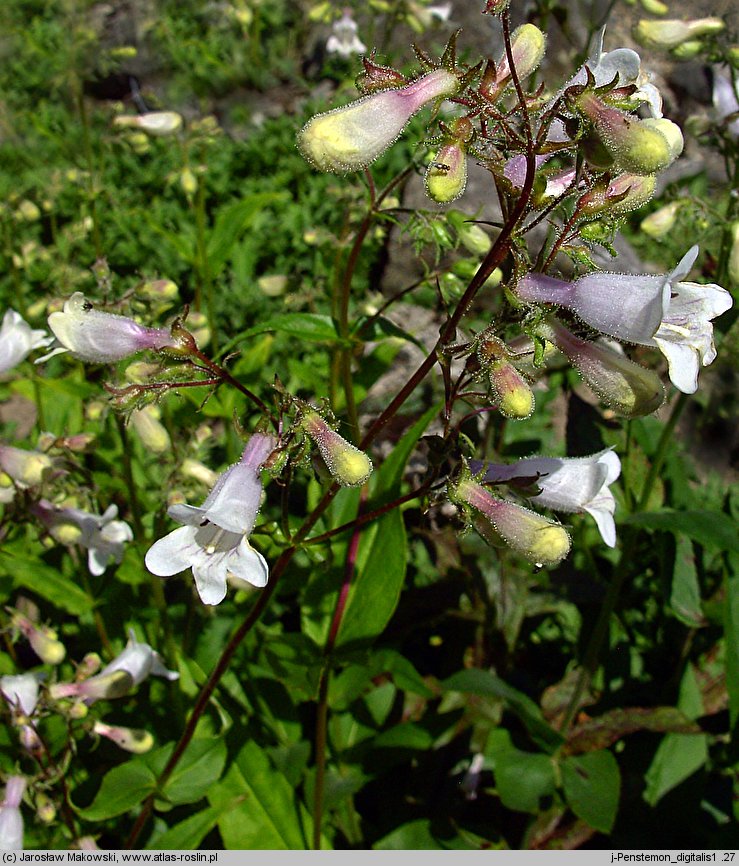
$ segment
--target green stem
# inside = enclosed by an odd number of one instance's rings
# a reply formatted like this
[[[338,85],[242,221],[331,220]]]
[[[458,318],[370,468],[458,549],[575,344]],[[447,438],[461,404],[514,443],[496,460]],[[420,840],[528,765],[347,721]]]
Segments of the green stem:
[[[145,536],[142,520],[142,513],[137,490],[133,475],[132,462],[129,448],[127,432],[124,419],[119,415],[114,415],[121,442],[124,479],[129,493],[129,504],[134,525],[136,537],[140,542]]]

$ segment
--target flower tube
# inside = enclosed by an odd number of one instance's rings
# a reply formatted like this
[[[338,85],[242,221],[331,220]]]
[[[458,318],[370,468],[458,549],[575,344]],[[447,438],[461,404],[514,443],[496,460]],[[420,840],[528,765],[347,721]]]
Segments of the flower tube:
[[[366,482],[374,468],[369,456],[348,442],[329,426],[317,412],[309,412],[301,419],[303,428],[316,444],[329,471],[338,484],[349,487],[360,486]]]
[[[630,418],[650,414],[660,407],[664,401],[664,389],[657,374],[631,361],[622,353],[601,344],[581,339],[570,332],[555,319],[551,318],[539,327],[539,334],[557,346],[567,357],[593,391],[607,404],[620,414]]]
[[[144,349],[157,350],[167,347],[175,348],[176,344],[169,330],[150,328],[141,325],[129,318],[96,310],[81,292],[76,292],[65,302],[63,311],[52,313],[48,318],[48,324],[60,346],[49,355],[67,351],[80,360],[97,363],[112,363]]]
[[[668,361],[670,380],[683,393],[695,393],[700,364],[708,366],[716,357],[711,320],[729,309],[734,302],[726,290],[715,284],[699,284],[682,281],[690,272],[700,249],[695,245],[684,256],[673,271],[665,275],[629,275],[600,272],[589,274],[571,283],[540,274],[529,274],[517,283],[515,292],[522,300],[538,303],[552,303],[572,310],[585,322],[608,336],[633,343],[658,347]]]
[[[0,850],[4,851],[23,850],[23,819],[19,808],[26,788],[26,779],[22,776],[10,776],[5,787],[4,797],[0,806]]]
[[[483,537],[492,543],[497,535],[516,552],[537,565],[556,565],[567,556],[570,548],[570,537],[563,526],[521,506],[495,497],[484,487],[468,477],[463,477],[450,490],[450,497],[455,503],[470,506],[478,515],[473,524]]]
[[[264,557],[251,547],[248,540],[256,521],[263,489],[259,470],[277,445],[274,437],[264,434],[254,434],[247,444],[240,461],[222,474],[201,507],[174,505],[168,509],[168,514],[183,525],[155,543],[146,554],[145,563],[150,573],[166,578],[191,567],[199,595],[204,604],[220,604],[226,593],[228,574],[261,588],[267,584],[269,569]]]
[[[610,448],[595,454],[580,458],[566,458],[536,457],[523,459],[509,466],[470,460],[469,469],[476,474],[484,471],[483,483],[520,483],[537,490],[529,497],[533,503],[561,512],[586,512],[594,519],[605,543],[610,547],[615,547],[616,537],[614,518],[615,500],[609,488],[620,475],[621,465],[618,457]]]
[[[362,169],[376,159],[396,141],[409,121],[424,105],[436,99],[453,95],[459,89],[459,78],[447,69],[438,69],[424,75],[415,81],[403,87],[371,94],[342,107],[315,116],[304,126],[298,136],[298,147],[305,158],[319,170],[341,173]]]

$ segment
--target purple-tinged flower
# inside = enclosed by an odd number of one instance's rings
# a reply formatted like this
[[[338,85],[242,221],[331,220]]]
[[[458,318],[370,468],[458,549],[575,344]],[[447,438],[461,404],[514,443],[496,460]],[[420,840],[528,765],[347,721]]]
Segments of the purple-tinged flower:
[[[142,350],[157,350],[168,347],[176,349],[177,345],[168,329],[156,329],[143,326],[129,318],[96,310],[81,292],[75,292],[65,303],[62,311],[52,313],[48,318],[49,326],[60,345],[46,356],[43,360],[61,352],[68,351],[75,357],[87,362],[102,363],[115,362]]]
[[[167,669],[158,653],[146,643],[137,641],[134,633],[130,630],[128,643],[123,651],[97,674],[81,681],[69,683],[56,683],[50,687],[50,693],[53,698],[80,697],[89,705],[97,700],[115,698],[125,695],[151,675],[159,676],[171,681],[179,679],[179,673]]]
[[[481,481],[485,483],[517,483],[536,490],[534,494],[525,493],[534,503],[557,511],[570,512],[587,512],[595,520],[604,542],[614,548],[616,541],[615,524],[613,519],[615,500],[609,488],[620,475],[621,465],[618,457],[610,448],[589,456],[580,458],[534,457],[520,460],[514,464],[508,465],[470,461],[469,468],[475,474],[485,471]]]
[[[450,203],[464,193],[467,181],[467,148],[473,133],[472,125],[467,118],[457,118],[449,127],[441,147],[428,166],[425,176],[425,188],[429,197],[439,203]]]
[[[23,361],[33,349],[49,346],[53,339],[44,330],[32,329],[17,311],[10,309],[5,312],[0,330],[0,374],[7,372]]]
[[[276,446],[276,438],[265,434],[254,434],[247,444],[240,461],[222,474],[201,507],[174,505],[167,510],[171,517],[184,525],[158,541],[147,552],[145,562],[149,572],[165,578],[191,567],[199,595],[204,604],[215,605],[225,598],[228,574],[260,588],[266,585],[269,572],[268,566],[262,555],[253,549],[248,540],[256,521],[263,489],[259,470]]]
[[[539,326],[539,334],[562,351],[592,390],[608,405],[625,417],[639,417],[656,411],[664,401],[664,389],[658,375],[652,371],[637,364],[626,357],[623,351],[608,347],[601,342],[593,342],[576,337],[554,318]]]
[[[40,500],[31,509],[57,540],[64,544],[78,543],[88,550],[88,566],[91,573],[96,576],[102,575],[112,560],[118,565],[122,560],[126,543],[133,539],[133,534],[129,525],[123,521],[115,519],[118,513],[117,505],[110,505],[102,515],[92,514],[80,509],[55,506],[47,500]]]
[[[540,29],[531,23],[527,23],[517,28],[511,36],[511,54],[519,82],[525,80],[540,64],[545,52],[546,36]],[[507,54],[504,54],[497,67],[490,61],[484,72],[480,87],[481,94],[490,101],[495,101],[512,81],[512,74]]]
[[[22,613],[12,609],[8,609],[11,614],[11,626],[19,631],[29,642],[36,655],[46,664],[61,664],[66,654],[65,646],[58,640],[57,631],[47,626],[38,625]]]
[[[353,54],[364,54],[368,49],[357,36],[358,25],[352,17],[349,10],[344,10],[343,16],[332,24],[332,32],[326,43],[326,51],[330,54],[338,54],[346,59]]]
[[[39,681],[37,676],[31,673],[17,675],[5,675],[0,678],[0,691],[8,703],[10,707],[26,716],[31,716],[37,706],[39,691]]]
[[[298,136],[298,146],[305,158],[319,170],[341,173],[362,169],[381,155],[396,141],[411,118],[426,104],[437,99],[454,95],[459,88],[459,77],[446,69],[437,69],[398,89],[373,93],[342,107],[315,116],[304,126]]]
[[[485,487],[473,480],[467,473],[449,489],[451,501],[472,508],[477,516],[473,523],[476,530],[491,544],[501,539],[515,551],[537,565],[556,565],[567,556],[570,548],[570,537],[563,526],[524,507],[493,496]]]
[[[517,283],[515,291],[522,300],[538,303],[551,303],[571,309],[585,322],[605,334],[627,342],[658,347],[668,360],[670,380],[683,393],[695,393],[700,364],[709,365],[716,357],[711,320],[729,309],[733,302],[730,294],[717,284],[700,284],[682,281],[689,273],[700,249],[694,245],[668,275],[631,275],[608,273],[592,273],[570,283],[540,274],[529,274]]]
[[[22,776],[10,776],[6,784],[3,801],[0,807],[0,850],[4,851],[23,850],[23,819],[19,808],[26,788],[26,779]]]
[[[109,725],[101,721],[95,721],[93,725],[93,732],[110,740],[123,750],[136,754],[143,754],[149,751],[154,744],[154,738],[150,732],[140,729],[134,729],[126,727]]]
[[[737,80],[714,69],[712,101],[718,119],[721,124],[726,123],[726,128],[730,137],[735,140],[739,139],[739,84]]]

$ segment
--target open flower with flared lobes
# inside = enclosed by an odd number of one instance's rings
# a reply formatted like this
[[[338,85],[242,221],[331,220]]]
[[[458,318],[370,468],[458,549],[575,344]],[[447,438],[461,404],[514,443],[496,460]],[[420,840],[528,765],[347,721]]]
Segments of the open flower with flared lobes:
[[[45,357],[67,351],[80,360],[97,363],[111,363],[122,359],[142,350],[156,350],[177,345],[169,330],[144,327],[130,318],[97,310],[80,292],[75,292],[65,303],[62,311],[52,313],[48,318],[48,324],[60,346]]]
[[[515,551],[537,565],[556,565],[567,556],[570,548],[570,537],[563,526],[524,507],[493,496],[482,484],[474,481],[466,471],[461,478],[449,488],[450,499],[456,504],[471,508],[476,514],[473,524],[476,530],[492,545],[501,539]]]
[[[0,850],[4,851],[23,850],[23,819],[19,808],[26,788],[26,779],[22,776],[9,776],[6,786],[3,799],[0,805]]]
[[[118,564],[122,561],[126,544],[134,538],[130,525],[121,520],[117,520],[118,510],[116,505],[110,505],[102,515],[93,514],[77,508],[59,507],[46,500],[41,500],[32,506],[31,510],[44,524],[52,536],[64,545],[78,543],[88,551],[88,566],[91,573],[96,576],[102,575],[112,561]]]
[[[128,694],[132,688],[138,685],[150,675],[159,676],[171,681],[179,679],[179,673],[167,669],[158,653],[146,643],[137,641],[134,633],[130,630],[128,643],[123,651],[97,674],[81,681],[69,683],[57,683],[51,686],[50,691],[51,696],[56,699],[70,697],[82,698],[88,705],[97,700],[115,698]]]
[[[320,170],[341,173],[362,169],[376,159],[396,141],[411,118],[426,104],[437,99],[454,95],[460,86],[458,76],[445,69],[437,69],[402,87],[371,94],[342,107],[315,116],[304,126],[298,136],[298,146],[305,158]]]
[[[666,275],[631,275],[608,273],[592,273],[570,283],[540,274],[529,274],[517,283],[515,291],[521,299],[537,303],[551,303],[571,309],[585,322],[605,334],[627,342],[658,347],[668,361],[670,380],[683,393],[695,393],[700,364],[709,365],[716,357],[711,320],[729,309],[733,302],[730,294],[717,284],[700,284],[682,281],[689,273],[698,254],[698,246],[693,246],[672,272]]]
[[[326,43],[326,51],[330,54],[337,54],[345,58],[354,53],[363,54],[367,51],[367,47],[362,43],[357,34],[358,26],[350,14],[349,10],[345,10],[341,18],[335,21],[332,26],[332,32]]]
[[[44,330],[32,329],[17,311],[10,309],[5,312],[0,330],[0,374],[7,372],[23,361],[33,349],[49,346],[53,339]]]
[[[268,566],[262,555],[252,548],[248,539],[255,525],[263,489],[259,470],[276,446],[276,438],[265,434],[254,434],[247,444],[240,461],[222,474],[201,507],[174,505],[168,509],[168,514],[183,525],[155,543],[146,554],[145,562],[149,572],[162,577],[172,576],[191,567],[202,603],[215,605],[225,598],[228,574],[258,587],[266,586],[269,572]]]
[[[618,457],[610,448],[595,454],[580,458],[535,457],[523,459],[511,465],[505,465],[470,461],[469,469],[476,474],[483,472],[482,481],[486,483],[516,483],[538,491],[528,496],[533,503],[561,512],[586,512],[595,520],[604,542],[611,547],[615,547],[616,539],[614,518],[615,500],[609,488],[620,475],[621,465]]]

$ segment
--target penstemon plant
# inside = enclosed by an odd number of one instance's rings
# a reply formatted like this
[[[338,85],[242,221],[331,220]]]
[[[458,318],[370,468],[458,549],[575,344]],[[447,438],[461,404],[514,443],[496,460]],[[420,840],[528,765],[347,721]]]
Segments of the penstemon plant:
[[[357,98],[309,118],[296,134],[303,177],[334,176],[327,187],[349,203],[343,225],[324,229],[336,247],[330,258],[312,229],[314,291],[328,295],[308,311],[270,313],[248,329],[228,327],[231,312],[217,294],[226,263],[250,258],[245,234],[274,233],[258,210],[289,211],[286,197],[263,189],[211,216],[207,196],[214,133],[167,109],[114,116],[112,146],[170,147],[170,170],[187,205],[182,237],[158,230],[194,269],[192,305],[175,311],[179,289],[170,279],[145,280],[121,296],[106,258],[93,265],[95,285],[58,300],[48,316],[49,335],[9,308],[0,331],[0,370],[7,375],[36,351],[37,442],[34,448],[0,443],[3,573],[10,579],[0,688],[9,725],[1,764],[6,786],[0,813],[0,848],[23,846],[25,812],[37,815],[25,842],[38,847],[414,848],[447,847],[573,847],[610,836],[618,821],[621,771],[612,746],[638,730],[660,734],[642,796],[652,807],[708,761],[709,736],[696,720],[708,711],[706,679],[721,666],[730,734],[739,713],[735,546],[725,513],[661,508],[660,473],[676,474],[675,430],[702,369],[716,360],[713,322],[732,308],[731,293],[695,272],[701,251],[691,236],[667,273],[626,274],[597,268],[594,249],[612,250],[618,230],[651,199],[685,145],[680,127],[663,115],[663,97],[633,49],[604,49],[604,30],[597,32],[588,58],[555,84],[536,78],[546,60],[547,36],[534,22],[513,27],[507,0],[487,0],[482,21],[498,23],[503,43],[497,55],[469,62],[457,31],[437,57],[416,46],[412,73],[380,62],[375,51],[358,60]],[[654,558],[673,573],[668,607],[687,630],[671,705],[622,703],[607,649],[642,632],[634,602],[622,619],[616,616],[628,578],[642,594],[655,574]],[[367,260],[390,227],[437,241],[438,255],[424,276],[389,298],[370,294]],[[530,441],[551,443],[552,401],[570,398],[567,424],[576,427],[576,400],[588,409],[591,449],[576,445],[568,456],[540,455]],[[494,224],[459,210],[474,165],[482,171],[502,217]],[[416,294],[433,306],[434,339],[423,342],[389,318]],[[326,49],[341,64],[366,51],[349,8],[336,18]],[[727,79],[719,78],[718,138],[731,178],[739,165]],[[529,686],[517,670],[553,633],[569,657]],[[726,555],[726,576],[702,605],[693,545]],[[443,773],[449,825],[436,834],[429,800],[415,818],[408,802]],[[714,273],[735,280],[739,217],[731,200]],[[503,809],[530,816],[526,831],[506,838],[504,822],[473,811],[495,797]],[[707,20],[667,29],[670,48],[723,31]],[[413,174],[422,174],[427,208],[403,208],[400,195]],[[390,796],[402,817],[384,815],[382,788],[418,772],[405,795]],[[429,656],[446,641],[450,654],[423,671],[426,652],[412,653],[413,629],[422,629]],[[686,664],[696,632],[712,619],[723,633]],[[86,129],[86,184],[96,190],[104,172]],[[415,367],[391,363],[400,343],[423,348]],[[419,22],[446,17],[417,2],[397,12]],[[266,297],[282,295],[290,278],[272,274],[259,281]],[[687,209],[677,203],[649,224],[654,237]],[[104,207],[92,204],[95,253],[103,252]],[[593,585],[577,608],[572,575],[588,576]],[[523,652],[524,620],[545,617]],[[636,37],[656,47],[660,28],[638,27]],[[251,8],[233,5],[234,20],[251,29]],[[691,756],[677,769],[669,758],[682,741]],[[407,144],[421,128],[425,165]],[[101,737],[134,757],[120,763]],[[456,238],[467,256],[447,265]],[[394,386],[373,396],[391,368]],[[290,343],[273,357],[271,344],[282,337]],[[633,647],[632,676],[645,662]]]

